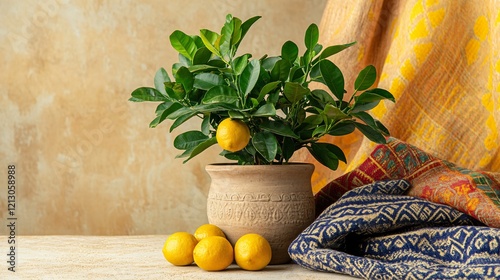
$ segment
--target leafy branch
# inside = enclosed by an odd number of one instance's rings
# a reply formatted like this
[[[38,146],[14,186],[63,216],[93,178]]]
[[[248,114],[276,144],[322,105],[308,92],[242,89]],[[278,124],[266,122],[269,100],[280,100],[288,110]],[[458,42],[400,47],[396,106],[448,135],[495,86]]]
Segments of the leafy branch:
[[[154,78],[154,87],[142,87],[132,91],[131,102],[160,102],[156,110],[156,118],[150,123],[150,127],[155,127],[167,119],[172,120],[170,132],[195,116],[202,118],[200,130],[181,133],[174,141],[174,147],[183,151],[178,157],[186,158],[186,162],[216,143],[215,134],[218,124],[225,118],[239,119],[249,126],[252,139],[243,150],[236,152],[223,151],[221,155],[242,164],[280,164],[288,162],[296,150],[305,148],[321,163],[335,171],[340,161],[347,162],[343,151],[333,144],[317,142],[325,135],[340,136],[349,134],[358,128],[369,140],[383,144],[389,132],[382,123],[367,113],[383,100],[395,101],[393,95],[385,89],[373,88],[377,75],[375,67],[370,65],[359,72],[354,84],[354,91],[349,100],[345,101],[345,80],[341,70],[328,58],[352,46],[355,42],[323,48],[319,43],[319,28],[313,23],[307,28],[304,38],[305,52],[299,56],[299,47],[292,41],[284,42],[279,56],[264,56],[255,60],[250,53],[237,56],[238,47],[252,26],[261,16],[252,17],[244,22],[228,14],[220,33],[202,28],[199,35],[188,35],[176,29],[170,36],[171,45],[179,54],[179,61],[171,66],[172,80],[164,68],[159,69]],[[315,89],[311,90],[310,85],[319,83],[326,86],[329,90]]]

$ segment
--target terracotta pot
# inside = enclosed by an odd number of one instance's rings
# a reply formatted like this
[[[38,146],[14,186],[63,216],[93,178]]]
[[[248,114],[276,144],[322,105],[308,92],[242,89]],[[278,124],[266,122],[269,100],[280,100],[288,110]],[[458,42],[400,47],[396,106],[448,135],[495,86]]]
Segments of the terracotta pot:
[[[287,250],[290,243],[308,226],[314,221],[315,216],[314,209],[314,200],[311,187],[311,176],[314,169],[313,164],[303,163],[282,165],[250,165],[216,164],[206,166],[206,170],[212,179],[207,202],[207,211],[209,223],[214,224],[222,229],[230,242],[234,245],[238,238],[247,233],[258,233],[265,237],[270,243],[272,250],[272,259],[270,264],[282,264],[290,261]]]

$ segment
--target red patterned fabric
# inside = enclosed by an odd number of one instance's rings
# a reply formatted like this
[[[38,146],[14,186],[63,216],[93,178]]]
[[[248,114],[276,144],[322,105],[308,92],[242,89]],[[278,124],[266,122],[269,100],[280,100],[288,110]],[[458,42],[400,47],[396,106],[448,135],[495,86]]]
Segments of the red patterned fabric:
[[[406,194],[411,196],[423,198],[433,202],[448,205],[473,217],[491,227],[500,228],[500,173],[467,170],[441,159],[435,157],[413,146],[391,137],[386,145],[378,145],[367,159],[356,169],[334,180],[321,189],[315,196],[316,204],[316,210],[317,216],[331,204],[337,200],[348,190],[378,181],[393,179],[406,179],[412,186]]]

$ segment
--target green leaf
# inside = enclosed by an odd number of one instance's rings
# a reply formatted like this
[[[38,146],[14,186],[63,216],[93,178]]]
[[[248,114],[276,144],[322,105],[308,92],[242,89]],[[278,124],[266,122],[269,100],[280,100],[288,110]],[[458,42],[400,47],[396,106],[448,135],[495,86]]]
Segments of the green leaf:
[[[365,103],[383,100],[386,99],[391,100],[389,101],[395,102],[395,99],[393,95],[388,91],[384,89],[379,88],[375,88],[366,91],[355,97],[355,101],[358,102]]]
[[[257,117],[271,117],[276,115],[276,111],[274,105],[270,103],[266,103],[266,104],[260,107],[257,111],[252,114],[252,116]]]
[[[255,16],[247,20],[241,24],[241,37],[238,43],[234,44],[237,49],[239,45],[250,28],[257,20],[261,18],[261,16]]]
[[[267,132],[257,132],[252,138],[252,144],[260,155],[262,155],[267,162],[272,162],[276,156],[278,149],[278,144],[276,138],[273,133]]]
[[[310,25],[306,31],[305,36],[305,45],[308,50],[313,50],[317,43],[318,43],[319,37],[319,30],[317,25],[313,23],[313,24]]]
[[[177,71],[180,67],[184,66],[186,66],[181,64],[181,63],[174,63],[172,66],[172,74],[174,77]]]
[[[267,84],[262,88],[257,99],[259,102],[263,100],[265,96],[274,90],[275,90],[277,86],[282,82],[280,81],[276,81]]]
[[[354,126],[353,122],[340,122],[334,126],[326,133],[333,136],[340,136],[347,135],[355,131],[355,124]]]
[[[373,65],[369,65],[362,70],[360,72],[357,78],[356,78],[354,86],[356,91],[360,91],[365,90],[371,87],[374,83],[376,79],[376,70],[374,66]]]
[[[385,136],[390,136],[390,132],[389,131],[379,120],[375,120],[375,122],[379,131],[381,131],[381,133]]]
[[[366,124],[374,129],[378,129],[377,125],[373,117],[369,114],[365,112],[359,112],[355,113],[352,113],[352,115],[358,118],[364,122]]]
[[[345,155],[341,148],[333,144],[328,143],[316,142],[317,143],[312,143],[311,147],[312,146],[314,146],[313,150],[314,149],[318,151],[322,151],[328,153],[329,155],[333,155],[339,160],[345,162],[343,163],[347,163],[347,160]]]
[[[290,77],[289,81],[297,82],[297,81],[301,82],[306,74],[303,67],[293,66],[291,69],[289,78]]]
[[[185,122],[190,119],[198,113],[196,112],[192,112],[185,114],[178,117],[177,117],[171,126],[169,131],[171,132],[176,128]]]
[[[197,146],[201,143],[206,141],[209,137],[201,132],[199,131],[188,131],[178,135],[174,140],[173,144],[175,148],[181,150],[185,150],[196,147]]]
[[[180,66],[188,67],[192,65],[192,63],[190,59],[179,53],[178,56],[178,58]]]
[[[177,84],[178,83],[182,84],[183,87],[186,92],[193,90],[194,78],[191,72],[185,67],[180,67],[176,73],[175,76]]]
[[[198,72],[209,71],[213,70],[217,70],[219,68],[217,67],[212,65],[208,65],[209,64],[205,65],[195,65],[188,67],[188,69],[191,73],[195,74]],[[209,63],[213,62],[213,60],[212,60],[207,63]],[[219,70],[221,70],[220,68]],[[225,67],[225,64],[224,65]]]
[[[201,89],[196,88],[192,88],[194,89],[188,93],[187,98],[189,104],[200,104],[203,97],[206,91]]]
[[[224,81],[223,78],[218,75],[211,73],[206,73],[204,72],[199,74],[194,77],[194,87],[197,88],[204,90],[208,90],[216,86],[223,85]]]
[[[356,42],[352,42],[347,44],[342,45],[338,45],[330,46],[324,49],[319,58],[321,59],[325,59],[348,48],[353,45],[357,43]]]
[[[150,122],[149,126],[150,128],[154,128],[165,119],[163,117],[163,120],[161,115],[160,115],[158,116],[154,119],[154,120]]]
[[[240,151],[236,152],[230,152],[226,150],[224,150],[218,155],[221,155],[230,160],[237,160],[239,165],[253,165],[254,161],[254,157],[249,153],[245,150]]]
[[[234,75],[240,75],[248,64],[248,61],[251,56],[251,54],[245,54],[243,55],[238,57],[234,59],[233,64]]]
[[[193,39],[198,50],[201,48],[205,47],[204,46],[202,39],[199,36],[195,35],[191,35],[191,36]]]
[[[168,97],[173,101],[179,101],[183,100],[186,94],[184,87],[181,83],[173,82],[165,82],[165,89]]]
[[[210,132],[210,115],[205,115],[202,121],[201,126],[201,132],[204,134],[208,136]]]
[[[291,63],[295,62],[298,56],[299,50],[298,46],[293,42],[292,41],[288,41],[284,43],[281,50],[281,57]]]
[[[188,149],[186,150],[182,153],[175,156],[175,158],[184,158],[190,156],[188,155],[192,155],[191,154],[194,149],[195,148],[190,148],[192,149]]]
[[[262,68],[263,68],[268,71],[271,71],[274,67],[278,60],[279,61],[282,59],[279,57],[268,57],[264,59],[263,59],[261,64]]]
[[[353,124],[370,140],[376,143],[382,144],[386,144],[386,140],[382,133],[381,133],[367,125],[356,122]]]
[[[292,66],[291,63],[287,60],[278,60],[271,71],[271,79],[275,81],[278,80],[283,81],[283,82],[287,80],[290,70],[291,66]]]
[[[331,104],[328,104],[325,106],[324,113],[328,118],[330,120],[334,122],[340,120],[344,119],[349,118],[349,115],[348,115],[343,112],[337,107]]]
[[[164,68],[160,68],[156,73],[154,79],[154,84],[156,89],[164,95],[166,95],[165,86],[164,82],[170,82],[170,79],[167,72]]]
[[[220,57],[214,56],[211,60],[207,62],[207,66],[210,66],[214,70],[218,68],[219,68],[220,71],[224,71],[229,70],[226,68],[227,64],[222,60],[218,58]],[[191,72],[195,72],[194,71],[190,69]]]
[[[233,33],[235,29],[235,22],[234,18],[231,17],[226,19],[226,23],[224,25],[221,30],[221,37],[219,47],[220,45],[220,51],[222,55],[222,57],[228,61],[229,61],[232,56],[231,50],[233,45],[231,44]]]
[[[304,54],[300,59],[300,66],[306,67],[306,68],[311,66],[311,62],[313,58],[314,54],[312,49],[307,49]]]
[[[316,127],[322,123],[323,123],[323,117],[319,115],[313,114],[309,115],[303,120],[303,121],[298,129],[298,131],[303,130],[307,130],[316,128]]]
[[[290,127],[290,126],[282,122],[278,121],[273,121],[267,120],[263,122],[258,126],[263,130],[265,130],[275,134],[296,139],[300,139],[299,138]]]
[[[242,73],[239,77],[239,87],[241,92],[243,93],[245,97],[251,92],[255,85],[259,77],[260,71],[260,64],[259,60],[252,60],[245,68]]]
[[[318,126],[313,130],[312,135],[312,136],[316,137],[320,137],[326,134],[326,131],[327,129],[325,125],[320,125],[322,126]]]
[[[321,74],[321,72],[319,66],[321,64],[317,63],[312,67],[310,72],[309,75],[310,79],[314,81],[320,82],[324,84],[325,84],[324,80]]]
[[[238,92],[233,88],[228,86],[223,85],[217,86],[216,86],[207,91],[201,103],[208,104],[222,103],[231,104],[235,104],[239,101]]]
[[[167,101],[160,103],[157,107],[155,111],[155,115],[157,116],[161,114],[162,114],[162,112],[173,104],[173,102]]]
[[[235,104],[219,103],[215,103],[213,104],[201,104],[190,107],[190,110],[195,111],[199,113],[203,113],[203,114],[221,111],[227,111],[233,109],[238,109],[238,108]]]
[[[326,146],[321,143],[312,143],[310,148],[309,146],[308,149],[311,154],[316,160],[325,166],[331,169],[331,170],[335,170],[338,168],[339,160],[335,154],[329,150]]]
[[[128,101],[137,102],[151,101],[153,102],[164,101],[168,101],[167,97],[161,94],[161,92],[154,88],[146,87],[140,87],[142,88],[138,88],[131,93],[131,97]]]
[[[314,47],[313,52],[313,56],[315,56],[315,55],[320,53],[323,47],[321,44],[316,44]]]
[[[231,119],[239,119],[241,120],[249,117],[249,113],[239,111],[231,110],[227,112],[229,113],[228,114]]]
[[[323,105],[330,104],[336,104],[334,100],[331,95],[327,92],[323,90],[319,89],[316,89],[312,91],[311,94],[316,100],[320,101]]]
[[[283,140],[283,146],[282,151],[283,157],[286,162],[288,162],[296,150],[295,146],[295,142],[292,138],[286,137]]]
[[[191,37],[182,32],[183,31],[175,30],[170,36],[170,41],[173,48],[186,57],[192,62],[196,51],[196,45],[194,39]]]
[[[258,107],[258,106],[260,102],[255,98],[250,98],[251,105],[249,108],[247,105],[247,109],[254,108]]]
[[[233,31],[231,37],[231,43],[230,41],[231,46],[235,46],[240,40],[241,38],[242,32],[241,28],[242,22],[239,18],[235,17],[232,20],[233,27]],[[235,49],[236,51],[236,48]]]
[[[214,32],[207,29],[201,29],[200,32],[200,36],[206,48],[208,49],[214,54],[220,57],[221,57],[221,54],[219,49],[215,47],[217,41],[220,40],[220,35]]]
[[[164,121],[169,115],[183,107],[183,105],[179,103],[171,103],[169,104],[164,105],[166,106],[161,106],[164,108],[158,108],[156,112],[157,118],[156,118],[151,122],[149,126],[150,128],[154,128],[160,123]]]
[[[295,82],[286,82],[285,84],[283,93],[288,100],[293,103],[297,102],[303,99],[306,95],[310,93],[310,89],[306,88],[299,83]]]
[[[269,93],[267,100],[268,103],[277,104],[277,103],[280,98],[280,92],[281,91],[277,90]],[[286,98],[284,98],[285,100],[286,102]]]
[[[353,107],[350,112],[350,113],[354,113],[371,110],[372,109],[376,107],[379,103],[381,101],[367,102],[362,102],[356,101]]]
[[[217,141],[215,137],[213,137],[199,144],[192,150],[189,156],[183,163],[185,163],[208,148],[213,145],[217,143]]]
[[[200,47],[195,53],[192,64],[195,65],[205,65],[210,59],[212,55],[212,53],[209,49],[205,47]]]
[[[332,62],[328,60],[323,60],[319,62],[320,71],[325,83],[332,93],[336,96],[338,100],[342,100],[344,95],[344,78],[342,73],[340,69]]]
[[[191,108],[182,106],[183,107],[173,112],[166,117],[169,119],[174,120],[184,115],[194,113],[194,112]]]

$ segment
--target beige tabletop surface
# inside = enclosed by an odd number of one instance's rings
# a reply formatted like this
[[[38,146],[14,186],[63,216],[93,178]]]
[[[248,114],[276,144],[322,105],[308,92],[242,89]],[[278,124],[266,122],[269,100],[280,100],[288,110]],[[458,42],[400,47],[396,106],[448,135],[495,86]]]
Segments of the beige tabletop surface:
[[[148,236],[16,236],[16,272],[12,273],[8,269],[7,257],[9,246],[7,236],[0,236],[0,253],[1,257],[0,274],[0,279],[147,279],[298,279],[358,279],[339,274],[311,271],[294,264],[268,266],[263,271],[245,271],[234,265],[221,272],[207,272],[202,270],[195,265],[184,267],[177,267],[172,265],[165,260],[161,252],[163,244],[167,237],[166,235],[152,235]]]

